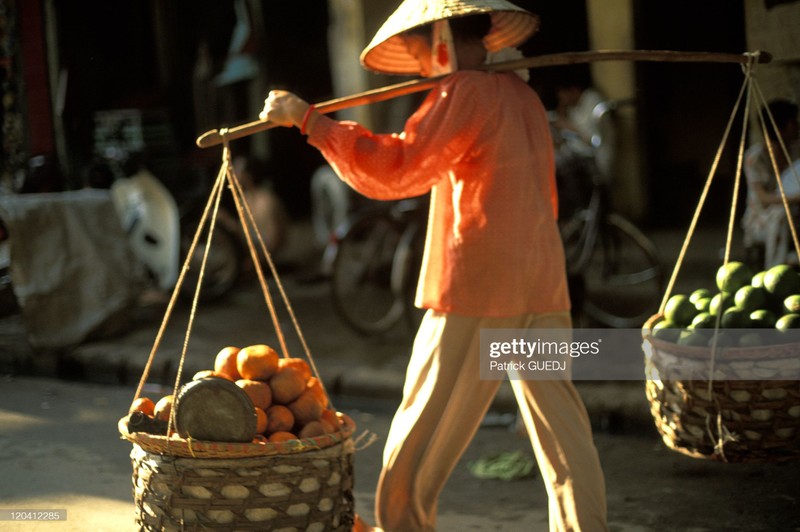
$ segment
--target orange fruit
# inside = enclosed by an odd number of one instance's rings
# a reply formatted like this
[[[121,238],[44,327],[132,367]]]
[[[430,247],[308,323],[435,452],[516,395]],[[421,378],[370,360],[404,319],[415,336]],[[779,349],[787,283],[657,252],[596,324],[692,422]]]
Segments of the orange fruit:
[[[271,434],[268,438],[269,443],[276,443],[299,439],[298,437],[292,433],[287,431],[282,431]]]
[[[269,379],[269,384],[272,391],[274,403],[282,404],[287,404],[295,400],[306,388],[306,381],[298,370],[291,367],[279,368],[277,372]]]
[[[328,400],[327,395],[324,389],[320,380],[316,377],[312,377],[307,380],[307,385],[306,390],[312,393],[322,405],[328,405]]]
[[[262,434],[258,434],[253,438],[252,443],[257,444],[264,444],[268,442],[267,437]]]
[[[279,368],[284,369],[282,368],[290,367],[300,372],[304,380],[310,379],[312,375],[311,370],[309,364],[305,360],[298,358],[281,358],[279,361]]]
[[[262,408],[256,407],[254,408],[257,420],[256,426],[256,430],[257,434],[261,434],[265,432],[268,424],[268,420],[266,412]]]
[[[241,377],[238,372],[237,365],[237,357],[240,350],[238,347],[228,346],[219,351],[215,358],[214,371],[221,376],[233,381],[237,380]]]
[[[222,376],[218,374],[215,371],[211,370],[202,370],[197,372],[193,375],[192,380],[198,380],[203,378],[214,377],[218,377]]]
[[[301,438],[311,438],[319,436],[326,434],[325,433],[324,427],[321,422],[317,421],[312,421],[307,424],[303,426],[298,435]]]
[[[160,399],[155,403],[154,410],[154,418],[164,421],[169,421],[172,409],[174,399],[173,395],[166,395]]]
[[[254,406],[259,408],[265,410],[269,407],[272,401],[272,393],[269,385],[265,382],[246,379],[240,379],[236,381],[236,385],[243,389],[250,398]]]
[[[130,409],[130,412],[138,411],[148,416],[154,416],[154,411],[155,405],[153,401],[146,397],[138,397],[133,403]]]
[[[340,422],[338,417],[335,412],[331,409],[325,409],[322,413],[319,420],[327,423],[333,428],[332,432],[336,432],[340,430]]]
[[[284,431],[286,432],[291,431],[295,423],[294,416],[287,406],[280,405],[273,405],[266,411],[267,419],[267,424],[266,433],[271,434]]]
[[[267,380],[278,370],[279,356],[277,352],[272,348],[266,345],[259,344],[245,347],[238,352],[237,357],[237,371],[242,378],[254,380]]]
[[[294,416],[296,423],[304,425],[310,422],[318,420],[324,410],[324,404],[320,402],[313,392],[307,389],[296,399],[287,406]]]

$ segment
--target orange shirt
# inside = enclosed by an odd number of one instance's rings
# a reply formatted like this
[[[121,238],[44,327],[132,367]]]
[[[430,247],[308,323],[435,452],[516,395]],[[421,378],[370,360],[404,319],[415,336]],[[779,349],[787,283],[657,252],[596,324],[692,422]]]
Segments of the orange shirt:
[[[432,193],[424,257],[416,299],[417,306],[465,315],[499,317],[535,312],[565,311],[569,308],[563,248],[557,227],[557,197],[552,141],[545,109],[535,92],[515,74],[461,71],[445,78],[428,96],[407,122],[402,134],[374,134],[356,123],[319,116],[309,136],[309,143],[317,147],[342,179],[359,192],[374,199],[389,200]]]

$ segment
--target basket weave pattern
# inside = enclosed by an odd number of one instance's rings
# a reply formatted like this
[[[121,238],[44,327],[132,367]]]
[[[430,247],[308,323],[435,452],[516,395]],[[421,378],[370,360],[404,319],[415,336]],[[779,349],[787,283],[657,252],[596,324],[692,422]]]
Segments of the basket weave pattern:
[[[681,346],[645,335],[643,346],[645,357],[646,393],[657,430],[669,448],[690,456],[724,462],[752,462],[779,461],[800,458],[800,382],[796,380],[778,380],[785,368],[787,374],[797,375],[794,366],[800,356],[800,345],[769,346],[758,348],[736,348],[712,363],[711,349]],[[675,375],[674,366],[679,364],[681,379],[661,377]],[[646,332],[656,320],[651,319],[645,327]],[[713,379],[709,384],[709,377],[713,372]]]
[[[352,529],[354,515],[353,482],[353,461],[354,443],[348,439],[341,443],[324,449],[294,454],[231,459],[185,458],[151,453],[134,444],[131,456],[133,467],[133,489],[136,506],[136,522],[142,531],[246,530],[323,531],[343,531]]]

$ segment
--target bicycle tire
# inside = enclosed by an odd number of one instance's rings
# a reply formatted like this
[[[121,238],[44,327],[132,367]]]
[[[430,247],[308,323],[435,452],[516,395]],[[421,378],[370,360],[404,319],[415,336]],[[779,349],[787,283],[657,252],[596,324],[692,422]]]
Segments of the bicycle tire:
[[[405,229],[402,234],[394,257],[392,271],[392,288],[398,298],[403,301],[405,322],[411,332],[415,332],[420,323],[425,310],[415,307],[414,302],[420,274],[426,235],[425,226],[418,222],[411,222]]]
[[[571,219],[562,230],[568,271],[573,275],[580,275],[582,279],[583,299],[580,304],[581,312],[602,325],[617,328],[640,327],[656,310],[663,292],[664,273],[654,245],[635,225],[618,214],[612,213],[600,220],[594,235],[588,225],[592,220],[590,211],[583,211]],[[570,267],[570,258],[585,257],[583,262]]]
[[[396,250],[402,234],[401,226],[386,212],[377,211],[364,214],[352,224],[338,243],[331,271],[331,295],[335,310],[344,323],[357,332],[364,335],[373,335],[386,332],[395,326],[403,317],[405,303],[396,294],[392,287],[392,272]]]

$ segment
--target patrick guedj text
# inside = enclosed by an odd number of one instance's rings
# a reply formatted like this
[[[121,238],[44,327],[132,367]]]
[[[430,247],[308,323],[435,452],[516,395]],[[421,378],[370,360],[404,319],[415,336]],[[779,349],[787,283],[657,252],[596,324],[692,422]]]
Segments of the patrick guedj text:
[[[514,339],[509,341],[498,341],[489,343],[489,369],[499,371],[562,371],[566,369],[566,363],[562,358],[566,356],[575,358],[586,355],[594,355],[599,353],[599,340],[591,342],[545,341],[538,339],[534,341],[528,341],[521,339]],[[524,361],[518,359],[521,355],[527,359],[557,356],[560,360],[541,360],[537,359]],[[512,357],[512,360],[497,360],[503,356]]]

